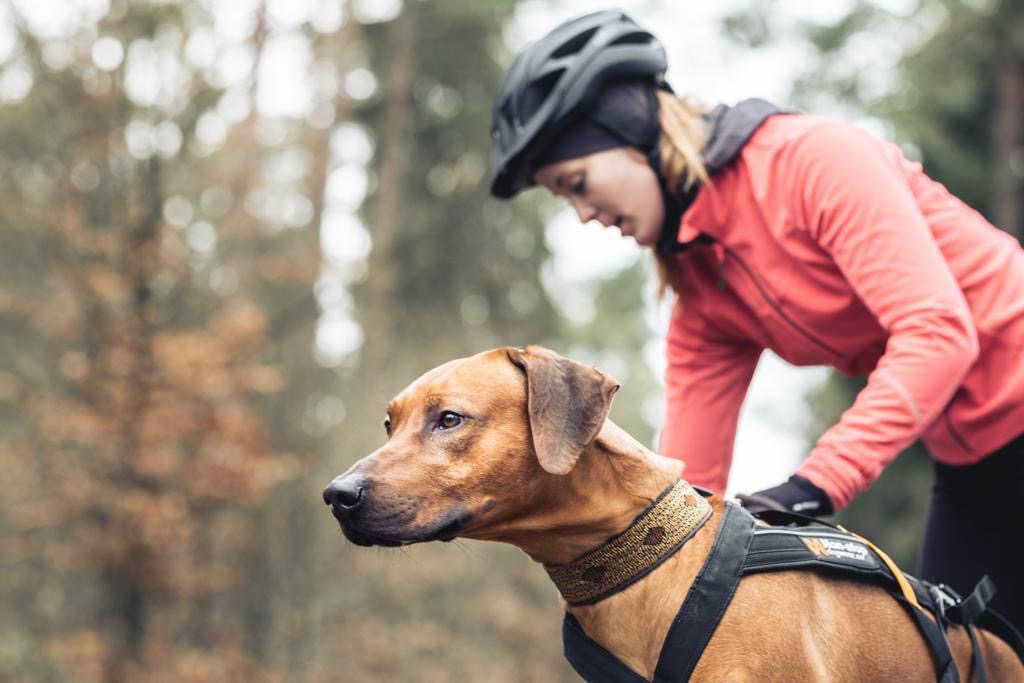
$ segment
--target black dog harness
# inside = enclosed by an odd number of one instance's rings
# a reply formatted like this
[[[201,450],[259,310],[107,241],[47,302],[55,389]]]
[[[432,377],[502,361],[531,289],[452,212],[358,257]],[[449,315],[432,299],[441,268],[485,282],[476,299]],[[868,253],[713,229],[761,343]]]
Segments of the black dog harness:
[[[680,683],[689,679],[744,575],[760,572],[799,569],[819,570],[883,584],[914,619],[931,652],[939,683],[959,683],[960,679],[945,634],[946,624],[965,625],[972,644],[972,665],[976,670],[979,683],[987,682],[975,626],[983,627],[1003,638],[1024,661],[1024,638],[1003,618],[987,606],[996,589],[986,576],[966,599],[942,585],[934,585],[903,574],[884,553],[864,539],[839,527],[825,526],[807,527],[808,522],[825,524],[819,520],[792,513],[770,511],[758,516],[773,524],[800,523],[803,528],[759,526],[747,511],[729,500],[710,553],[668,630],[654,675],[653,683]],[[646,679],[588,637],[572,614],[566,614],[563,624],[564,655],[580,676],[590,683],[646,683]]]

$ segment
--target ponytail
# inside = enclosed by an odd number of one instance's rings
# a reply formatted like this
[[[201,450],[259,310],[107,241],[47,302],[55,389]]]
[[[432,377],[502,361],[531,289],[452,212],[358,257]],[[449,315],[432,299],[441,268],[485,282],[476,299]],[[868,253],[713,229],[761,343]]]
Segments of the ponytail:
[[[669,192],[682,193],[709,182],[709,176],[702,160],[701,151],[708,135],[707,126],[704,116],[706,109],[668,92],[660,90],[656,92],[659,102],[659,120],[661,131],[659,146],[661,162],[661,171]],[[669,288],[678,290],[672,282],[673,276],[671,258],[655,252],[655,257],[659,283],[658,296],[662,298]]]

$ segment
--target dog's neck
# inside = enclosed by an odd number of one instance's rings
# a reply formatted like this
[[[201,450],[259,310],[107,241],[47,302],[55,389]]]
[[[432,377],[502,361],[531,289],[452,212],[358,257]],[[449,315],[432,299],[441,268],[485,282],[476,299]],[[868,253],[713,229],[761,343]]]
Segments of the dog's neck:
[[[537,562],[554,565],[566,564],[604,543],[611,537],[622,532],[670,486],[679,479],[681,463],[654,454],[609,420],[605,424],[596,440],[582,455],[573,470],[565,475],[551,477],[545,484],[557,490],[557,495],[538,495],[537,500],[557,500],[557,507],[541,510],[534,509],[530,516],[531,526],[502,539],[519,547]]]
[[[563,597],[569,605],[578,606],[593,604],[623,590],[649,573],[679,550],[711,515],[711,506],[702,496],[684,481],[678,480],[661,494],[656,502],[640,514],[626,530],[571,563],[559,565],[545,565],[545,569]]]

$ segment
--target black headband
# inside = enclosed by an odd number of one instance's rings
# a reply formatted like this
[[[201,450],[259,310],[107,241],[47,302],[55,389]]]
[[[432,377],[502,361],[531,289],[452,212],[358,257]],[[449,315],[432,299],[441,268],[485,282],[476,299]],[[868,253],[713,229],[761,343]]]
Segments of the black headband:
[[[585,117],[576,121],[554,139],[550,145],[540,153],[533,165],[533,169],[539,169],[552,164],[569,159],[579,157],[613,148],[624,146],[629,144],[620,137],[592,119]]]
[[[621,80],[608,83],[599,91],[592,105],[563,129],[540,150],[531,166],[535,170],[554,163],[621,146],[631,145],[648,154],[647,146],[654,141],[642,139],[651,137],[652,117],[657,115],[650,104],[648,91],[654,86],[646,81],[630,80]]]

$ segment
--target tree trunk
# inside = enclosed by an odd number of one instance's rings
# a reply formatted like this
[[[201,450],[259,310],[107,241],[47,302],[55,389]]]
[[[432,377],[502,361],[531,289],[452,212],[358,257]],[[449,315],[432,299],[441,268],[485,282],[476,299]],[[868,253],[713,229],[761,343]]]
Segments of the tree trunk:
[[[154,158],[144,163],[141,175],[140,200],[140,215],[127,236],[126,247],[122,254],[122,270],[127,273],[133,296],[130,320],[125,321],[126,343],[133,364],[125,379],[124,403],[115,408],[120,413],[119,476],[123,489],[152,488],[153,483],[140,481],[132,470],[132,463],[138,458],[143,447],[140,430],[150,402],[154,361],[152,343],[154,328],[150,321],[149,309],[152,297],[149,284],[156,270],[163,195],[162,167],[158,159]],[[141,661],[149,633],[147,627],[154,610],[154,597],[150,588],[132,571],[125,571],[122,558],[115,558],[112,566],[105,567],[113,631],[109,640],[112,645],[108,667],[108,680],[115,681],[126,680],[125,666]],[[148,550],[143,546],[137,546],[129,553],[134,557],[144,557]]]
[[[379,377],[388,366],[393,351],[394,333],[392,300],[396,274],[392,251],[396,236],[403,218],[406,163],[409,151],[409,126],[412,115],[412,90],[415,78],[415,68],[412,52],[412,7],[408,4],[390,26],[388,41],[393,51],[389,71],[380,79],[386,83],[384,121],[380,144],[379,180],[369,229],[374,243],[367,283],[367,304],[364,322],[365,337],[363,371],[365,377]]]
[[[1014,44],[1012,38],[1015,31],[1011,27],[1010,38],[1003,47],[996,85],[997,93],[994,140],[996,165],[993,215],[996,225],[1020,238],[1024,237],[1024,55]]]
[[[284,589],[274,600],[275,627],[273,633],[276,651],[272,669],[284,672],[290,680],[307,680],[317,655],[319,624],[313,613],[322,599],[311,579],[319,560],[316,526],[309,523],[310,515],[321,511],[322,503],[317,496],[309,494],[321,489],[328,476],[317,465],[325,462],[326,455],[309,450],[317,447],[301,430],[307,400],[331,384],[331,377],[311,362],[309,355],[315,341],[312,326],[320,312],[312,293],[315,282],[311,281],[305,305],[294,307],[290,317],[271,330],[290,370],[289,396],[307,399],[289,403],[274,419],[283,422],[274,429],[279,434],[295,434],[294,440],[304,439],[306,444],[300,451],[305,464],[300,475],[279,487],[262,511],[272,550],[270,558],[272,572]],[[306,185],[314,207],[308,242],[302,249],[312,255],[311,262],[321,263],[320,228],[328,202],[327,187],[332,162],[331,136],[338,126],[352,120],[352,102],[343,87],[333,99],[334,123],[321,129],[311,129],[307,145],[313,159]],[[354,48],[361,35],[360,26],[344,2],[345,21],[335,34],[319,36],[313,51],[318,57],[329,59],[343,75],[351,66]]]

